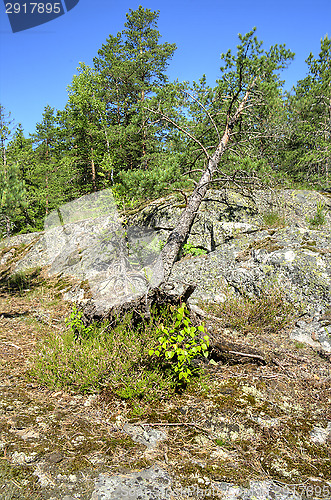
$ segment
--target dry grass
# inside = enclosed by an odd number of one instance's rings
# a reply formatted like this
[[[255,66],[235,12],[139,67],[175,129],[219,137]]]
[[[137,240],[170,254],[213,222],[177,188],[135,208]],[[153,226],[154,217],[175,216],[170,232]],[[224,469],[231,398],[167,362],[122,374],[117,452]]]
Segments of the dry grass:
[[[259,297],[251,297],[228,294],[226,300],[220,304],[205,305],[204,307],[222,320],[222,325],[227,328],[231,328],[239,331],[243,333],[254,332],[259,334],[266,333],[277,333],[281,330],[292,325],[298,313],[295,306],[286,300],[284,292],[278,288],[269,288]]]
[[[286,307],[286,301],[272,293],[258,300],[231,297],[220,308],[219,316],[225,324],[236,325],[237,332],[229,332],[235,342],[240,341],[266,352],[271,351],[279,365],[258,366],[253,364],[209,367],[204,378],[193,383],[184,394],[173,394],[159,403],[138,398],[126,399],[115,394],[111,385],[99,395],[91,396],[64,389],[53,389],[35,378],[28,380],[29,360],[38,356],[46,339],[53,335],[60,340],[66,329],[64,321],[71,308],[59,298],[59,282],[48,280],[30,284],[30,291],[19,290],[0,293],[0,398],[2,411],[0,415],[0,441],[6,445],[0,452],[0,497],[6,500],[40,499],[48,495],[58,499],[73,492],[62,488],[66,475],[75,474],[79,479],[84,476],[86,480],[74,484],[77,489],[82,484],[81,499],[88,500],[94,487],[94,478],[106,469],[111,474],[123,473],[123,468],[130,470],[142,469],[156,463],[168,471],[177,487],[201,484],[197,478],[245,484],[250,480],[270,479],[282,482],[327,487],[330,480],[330,444],[313,444],[309,438],[313,425],[326,427],[330,414],[330,364],[305,345],[293,354],[294,343],[279,329],[284,325],[277,317]],[[152,451],[130,439],[124,432],[119,422],[164,424],[153,428],[166,432],[168,438]],[[26,466],[15,466],[10,459],[15,451],[38,454],[38,460]],[[118,355],[139,356],[138,346],[130,347],[130,339],[119,333],[114,342],[129,342]],[[34,473],[39,470],[54,483],[43,488]],[[53,464],[48,461],[48,455],[55,451],[61,453],[63,461]],[[34,431],[38,437],[24,440],[21,435]],[[232,437],[226,430],[227,426],[240,429]],[[139,380],[139,371],[133,371],[130,378]],[[84,437],[78,446],[77,436]],[[196,428],[184,423],[195,423]],[[179,423],[171,427],[166,423]]]

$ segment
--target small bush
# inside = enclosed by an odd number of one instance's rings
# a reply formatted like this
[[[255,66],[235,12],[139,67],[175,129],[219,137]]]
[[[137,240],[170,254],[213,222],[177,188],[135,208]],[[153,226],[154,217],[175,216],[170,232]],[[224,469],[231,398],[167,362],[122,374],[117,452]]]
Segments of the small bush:
[[[80,339],[85,338],[87,339],[92,336],[95,331],[96,324],[85,326],[82,320],[83,312],[77,310],[77,306],[74,304],[69,318],[66,318],[65,323],[66,325],[77,340]]]
[[[190,243],[186,243],[188,244],[184,244],[182,248],[180,253],[180,257],[184,257],[188,255],[196,256],[203,255],[207,254],[207,251],[205,249],[197,248],[199,247],[195,247]]]
[[[162,334],[158,339],[159,345],[149,351],[149,356],[155,356],[163,360],[172,362],[171,366],[175,376],[175,382],[180,384],[189,382],[192,375],[192,360],[200,355],[208,356],[209,338],[208,334],[201,337],[205,331],[202,325],[197,327],[191,326],[191,322],[187,315],[186,307],[184,303],[178,310],[176,316],[176,322],[172,329],[166,328],[162,323],[157,329],[157,334]]]
[[[115,396],[123,398],[157,398],[161,392],[171,388],[170,378],[148,363],[148,351],[156,342],[152,325],[143,324],[140,329],[134,330],[131,326],[130,315],[126,316],[123,321],[111,330],[108,323],[95,324],[85,327],[75,307],[67,322],[68,330],[60,334],[53,332],[44,341],[38,354],[32,361],[30,376],[37,379],[40,383],[52,388],[64,388],[71,391],[84,393],[99,392],[106,388]]]
[[[306,220],[308,224],[311,228],[318,228],[326,223],[326,220],[325,215],[323,212],[325,209],[325,203],[321,202],[317,202],[317,206],[315,215],[311,218],[306,217]]]
[[[266,212],[263,216],[263,222],[265,226],[272,228],[285,227],[286,223],[285,222],[285,218],[283,217],[279,214],[276,212],[272,211],[270,212]]]
[[[14,274],[5,277],[0,280],[0,285],[4,286],[4,287],[9,293],[13,293],[17,292],[21,294],[24,290],[29,289],[33,287],[38,285],[40,281],[40,277],[41,267],[35,268],[19,271]]]
[[[207,309],[222,320],[223,327],[231,328],[246,333],[252,332],[257,333],[276,333],[286,327],[291,325],[295,320],[296,314],[296,307],[285,299],[285,294],[281,289],[275,288],[271,288],[264,291],[260,297],[252,297],[232,295],[228,295],[227,299],[221,304],[208,305]]]
[[[52,388],[62,388],[76,392],[90,393],[106,390],[114,396],[124,399],[143,399],[147,401],[164,397],[175,390],[174,371],[177,375],[177,382],[183,378],[187,380],[191,374],[190,362],[198,353],[204,353],[208,344],[208,338],[201,341],[196,338],[196,329],[189,325],[189,319],[185,316],[184,309],[180,309],[174,317],[173,308],[167,308],[157,313],[152,311],[150,322],[142,321],[138,328],[133,328],[130,313],[113,328],[107,322],[85,326],[82,320],[82,315],[75,306],[66,322],[68,329],[61,334],[53,331],[44,341],[37,355],[32,360],[30,375],[40,383]],[[177,337],[178,342],[188,335],[182,348],[174,349],[177,365],[169,363],[171,355],[168,359],[168,363],[160,363],[159,359],[150,357],[150,353],[156,349],[160,332],[173,332],[183,322],[184,327],[177,332],[184,337]],[[169,344],[169,350],[175,347]],[[198,329],[203,333],[202,327]]]

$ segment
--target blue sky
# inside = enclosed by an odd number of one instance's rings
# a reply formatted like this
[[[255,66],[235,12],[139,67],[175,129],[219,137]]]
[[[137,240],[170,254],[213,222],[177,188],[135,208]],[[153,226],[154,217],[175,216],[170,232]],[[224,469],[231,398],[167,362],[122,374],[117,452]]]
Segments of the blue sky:
[[[257,36],[267,48],[276,43],[283,43],[296,54],[295,59],[283,75],[288,90],[308,72],[305,60],[311,51],[315,55],[319,53],[321,37],[331,36],[331,0],[222,0],[150,0],[146,1],[80,0],[77,6],[62,16],[48,23],[22,32],[12,33],[3,2],[0,5],[0,57],[1,63],[0,86],[0,103],[10,112],[16,123],[22,123],[26,135],[33,132],[47,104],[57,109],[63,109],[67,100],[67,89],[80,62],[91,64],[94,56],[110,34],[115,34],[124,28],[125,16],[129,9],[135,10],[140,4],[147,8],[160,11],[158,26],[163,41],[175,42],[178,48],[170,64],[168,74],[171,80],[198,80],[204,72],[210,85],[219,77],[220,53],[236,47],[238,33],[245,33],[257,25]]]

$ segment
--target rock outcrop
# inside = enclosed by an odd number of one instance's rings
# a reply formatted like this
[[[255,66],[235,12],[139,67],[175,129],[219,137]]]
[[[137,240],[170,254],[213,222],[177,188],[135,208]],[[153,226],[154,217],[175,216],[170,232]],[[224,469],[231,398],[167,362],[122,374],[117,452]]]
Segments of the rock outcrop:
[[[227,330],[228,342],[224,349],[219,343],[219,363],[207,365],[216,387],[204,397],[202,393],[177,395],[178,405],[165,399],[160,406],[153,408],[152,418],[128,417],[128,404],[120,400],[111,413],[105,399],[95,395],[86,396],[70,394],[60,390],[42,392],[37,384],[27,384],[20,370],[35,342],[30,324],[19,320],[28,313],[42,325],[49,324],[49,316],[53,318],[52,327],[57,328],[54,314],[39,312],[39,303],[24,305],[18,301],[15,309],[5,293],[0,318],[5,335],[1,346],[3,355],[0,406],[0,449],[7,476],[9,467],[33,476],[45,498],[75,499],[170,498],[210,497],[230,500],[302,498],[302,494],[317,500],[322,492],[329,497],[331,489],[328,446],[331,439],[329,413],[331,302],[331,235],[330,198],[315,192],[287,190],[274,193],[256,192],[250,198],[231,192],[210,191],[200,208],[181,256],[174,267],[168,287],[179,297],[188,285],[196,287],[189,300],[193,310],[201,300],[216,303],[224,302],[229,294],[260,296],[272,289],[282,289],[288,300],[300,308],[301,314],[290,335],[298,342],[291,342],[285,332],[268,335]],[[116,276],[116,266],[121,262],[126,272],[131,267],[123,286],[123,268],[119,272],[122,283],[117,298],[123,300],[126,284],[143,269],[148,275],[137,293],[146,292],[152,283],[148,272],[176,221],[182,207],[174,196],[152,202],[130,218],[127,233],[108,215],[59,224],[43,232],[16,236],[0,243],[0,280],[3,284],[35,267],[42,267],[50,275],[75,276],[76,286],[59,279],[65,299],[88,305],[100,299],[99,290]],[[15,483],[6,478],[1,490],[12,497],[13,488],[23,489],[30,481]],[[125,256],[123,240],[135,251]],[[233,366],[230,354],[237,357]]]
[[[193,304],[202,299],[216,302],[224,301],[227,293],[236,293],[254,296],[263,294],[271,287],[281,288],[289,301],[301,308],[303,316],[293,331],[293,336],[299,340],[309,342],[317,346],[319,341],[326,350],[331,350],[330,336],[331,332],[330,310],[331,302],[331,198],[316,192],[288,190],[269,192],[256,190],[249,198],[232,191],[227,192],[210,190],[202,204],[193,224],[180,260],[174,266],[171,277],[173,291],[180,295],[188,284],[197,287],[190,300]],[[120,222],[104,214],[100,218],[87,219],[55,226],[42,233],[14,237],[1,243],[7,250],[2,252],[0,263],[8,263],[13,256],[13,247],[24,243],[28,243],[28,251],[13,266],[12,271],[16,272],[39,266],[47,266],[49,274],[72,275],[81,281],[88,282],[94,300],[106,308],[126,299],[145,293],[152,285],[162,281],[162,269],[153,267],[162,246],[175,225],[182,208],[175,196],[154,201],[129,219],[126,239],[135,251],[128,267],[123,266],[123,260],[128,261],[119,250],[124,232],[121,228]],[[88,299],[80,287],[67,291],[66,298],[84,303]]]

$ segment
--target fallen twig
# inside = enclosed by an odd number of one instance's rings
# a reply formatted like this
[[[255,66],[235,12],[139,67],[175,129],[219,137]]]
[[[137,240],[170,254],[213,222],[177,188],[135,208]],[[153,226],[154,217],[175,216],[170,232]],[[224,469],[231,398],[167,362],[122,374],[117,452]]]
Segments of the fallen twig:
[[[266,362],[266,361],[263,357],[259,355],[251,354],[240,352],[232,351],[228,351],[229,354],[232,354],[245,357],[249,357],[255,359],[263,361],[265,364]]]
[[[15,344],[11,342],[6,342],[0,341],[1,344],[8,345],[16,348],[17,349],[21,349],[21,347],[16,345],[17,344]]]
[[[171,423],[163,422],[160,422],[156,423],[142,423],[137,425],[146,426],[189,426],[194,427],[205,432],[210,433],[210,430],[202,427],[195,423],[189,422],[183,422]]]

